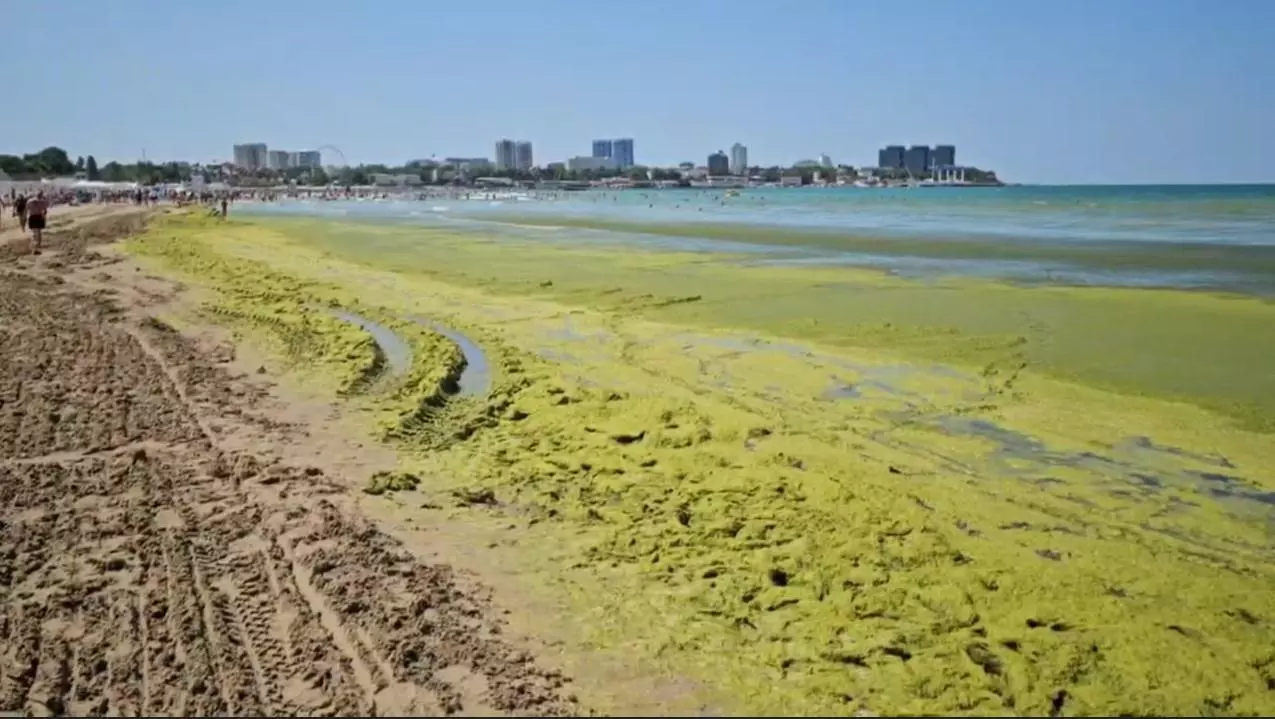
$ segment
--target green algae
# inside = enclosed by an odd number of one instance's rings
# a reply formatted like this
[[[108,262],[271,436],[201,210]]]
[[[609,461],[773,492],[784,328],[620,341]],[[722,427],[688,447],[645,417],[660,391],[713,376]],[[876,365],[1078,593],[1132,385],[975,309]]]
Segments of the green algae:
[[[1191,402],[1232,417],[1245,428],[1275,431],[1275,374],[1265,370],[1275,352],[1275,304],[1258,299],[1180,291],[1060,287],[1025,288],[981,281],[948,279],[923,283],[845,268],[739,267],[727,261],[731,257],[678,252],[643,252],[552,243],[551,237],[537,242],[496,241],[416,228],[272,220],[267,225],[286,233],[304,233],[305,243],[348,261],[460,283],[508,296],[534,296],[619,314],[713,330],[732,328],[975,368],[1006,372],[1026,363],[1033,371],[1126,393]]]
[[[700,311],[726,282],[712,273],[698,286],[670,274],[670,258],[616,258],[611,277],[560,280],[541,273],[563,258],[525,260],[523,298],[501,299],[513,283],[488,279],[481,295],[447,282],[476,278],[447,268],[481,256],[439,239],[429,276],[396,264],[394,274],[316,254],[285,236],[249,226],[208,231],[176,223],[182,250],[149,248],[174,266],[201,257],[193,270],[221,295],[292,313],[314,301],[352,306],[358,288],[358,312],[394,328],[414,348],[410,379],[379,401],[382,435],[412,454],[429,487],[487,511],[504,509],[560,528],[567,563],[613,591],[578,595],[576,601],[628,618],[594,627],[600,642],[632,645],[733,691],[753,711],[804,713],[1144,714],[1267,713],[1273,708],[1275,621],[1269,513],[1244,518],[1200,490],[1174,486],[1144,497],[1117,494],[1100,474],[1057,457],[1123,457],[1113,441],[1134,429],[1196,454],[1157,453],[1153,469],[1163,472],[1203,471],[1215,453],[1254,483],[1271,487],[1271,442],[1193,407],[1058,382],[1038,374],[1008,332],[935,332],[903,323],[855,336],[860,348],[893,350],[837,364],[822,352],[676,330],[656,318],[704,325],[722,314]],[[436,316],[476,338],[494,360],[497,378],[489,394],[464,400],[448,394],[463,360],[434,334],[394,318],[399,312]],[[566,317],[601,350],[581,369],[544,360],[529,350],[543,328]],[[842,336],[813,324],[778,329],[794,308],[774,307],[783,296],[755,284],[735,295],[761,293],[771,300],[763,325],[834,346]],[[889,388],[871,405],[821,399],[832,372],[850,384],[876,381]],[[1021,309],[1028,291],[980,286],[949,287],[943,301],[965,307],[962,290]],[[998,458],[1014,433],[1051,448],[1041,476],[1029,475],[1031,451]],[[902,356],[946,359],[982,370],[961,377],[893,363]],[[1011,433],[961,434],[938,419],[971,416]],[[648,291],[609,292],[589,286],[624,276],[630,287],[649,270]],[[1085,297],[1117,314],[1135,305],[1120,292]],[[795,277],[740,274],[796,288]],[[535,295],[594,309],[586,313],[544,303]],[[913,320],[940,307],[900,310]],[[889,285],[896,297],[914,298],[906,286]],[[892,312],[882,288],[872,301]],[[698,294],[702,301],[660,304]],[[345,325],[311,332],[349,332]],[[905,378],[885,383],[888,370]]]
[[[397,471],[379,471],[372,475],[363,488],[364,493],[372,495],[381,495],[395,492],[416,490],[420,483],[420,478],[412,473]]]

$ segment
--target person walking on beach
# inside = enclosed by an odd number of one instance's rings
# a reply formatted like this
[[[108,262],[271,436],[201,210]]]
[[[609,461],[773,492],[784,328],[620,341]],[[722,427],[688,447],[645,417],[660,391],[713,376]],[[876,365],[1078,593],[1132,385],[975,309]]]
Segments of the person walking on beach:
[[[32,232],[33,238],[32,242],[33,254],[41,254],[42,234],[47,222],[48,203],[42,190],[33,198],[26,203],[26,223]]]
[[[27,199],[25,194],[19,194],[15,200],[13,212],[19,223],[20,230],[25,233],[27,226]]]

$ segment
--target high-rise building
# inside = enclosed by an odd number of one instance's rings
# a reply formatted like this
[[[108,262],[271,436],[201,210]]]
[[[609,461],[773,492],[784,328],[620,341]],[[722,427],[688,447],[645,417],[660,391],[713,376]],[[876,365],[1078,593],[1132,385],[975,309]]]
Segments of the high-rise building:
[[[730,155],[729,169],[732,174],[741,175],[748,173],[748,152],[747,147],[738,142],[731,146]]]
[[[904,166],[910,173],[919,173],[928,171],[930,167],[930,149],[928,146],[914,145],[905,150],[903,161]]]
[[[618,169],[623,170],[635,166],[634,141],[631,137],[611,140],[611,157],[615,163]]]
[[[635,166],[634,140],[630,137],[610,140],[593,140],[591,156],[597,158],[609,158],[613,160],[612,167],[623,170]]]
[[[258,170],[266,168],[268,163],[268,149],[266,143],[251,143],[233,146],[234,164],[242,169],[253,170]]]
[[[720,150],[709,155],[707,159],[707,167],[709,175],[716,176],[721,176],[730,174],[730,162],[728,156]]]
[[[516,151],[517,149],[515,141],[508,139],[500,139],[495,146],[495,165],[497,170],[506,170],[515,169],[516,165]]]
[[[317,168],[322,167],[321,156],[321,152],[317,150],[307,150],[294,152],[290,158],[290,166],[304,169]]]
[[[526,141],[518,141],[515,146],[515,165],[516,169],[524,171],[529,170],[534,166],[532,142]]]
[[[904,166],[904,160],[905,148],[902,146],[887,146],[879,151],[878,160],[878,167],[885,169],[902,169]]]
[[[832,160],[830,156],[826,154],[820,154],[819,159],[819,165],[824,168],[832,168],[833,164]]]
[[[290,155],[295,153],[279,150],[269,150],[267,154],[267,167],[272,170],[279,171],[286,170],[291,166]]]
[[[956,150],[955,146],[949,145],[936,145],[931,152],[931,166],[944,167],[950,167],[955,165],[955,154]]]

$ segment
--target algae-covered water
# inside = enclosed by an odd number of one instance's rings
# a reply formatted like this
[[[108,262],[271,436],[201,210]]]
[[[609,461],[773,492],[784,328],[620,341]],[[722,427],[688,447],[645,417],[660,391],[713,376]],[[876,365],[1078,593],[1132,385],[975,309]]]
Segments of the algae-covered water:
[[[422,491],[473,491],[542,534],[523,549],[548,586],[587,611],[579,623],[595,645],[622,646],[727,692],[749,712],[923,714],[1269,714],[1275,707],[1275,442],[1274,305],[1259,298],[1170,289],[1032,286],[939,275],[916,280],[853,267],[748,265],[736,253],[495,237],[401,224],[289,220],[216,223],[178,217],[131,244],[134,254],[213,291],[208,314],[332,379],[336,391],[375,410],[375,432],[410,457]],[[410,350],[410,369],[392,373],[378,339],[320,306],[394,332]],[[482,367],[462,387],[466,361]]]
[[[1275,291],[1275,185],[1206,186],[1118,186],[880,189],[830,188],[755,188],[729,194],[723,190],[639,190],[572,192],[456,192],[424,199],[335,202],[295,201],[245,208],[249,212],[397,223],[501,237],[748,254],[751,263],[873,266],[915,276],[949,274],[1063,284],[1186,287],[1220,289],[1271,296]]]

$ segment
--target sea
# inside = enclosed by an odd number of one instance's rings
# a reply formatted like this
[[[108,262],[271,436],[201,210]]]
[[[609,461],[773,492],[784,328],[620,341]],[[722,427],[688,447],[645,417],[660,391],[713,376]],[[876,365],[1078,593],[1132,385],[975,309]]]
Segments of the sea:
[[[868,188],[637,189],[539,192],[478,191],[363,200],[293,200],[242,207],[239,211],[272,215],[299,215],[355,221],[387,222],[549,242],[615,243],[629,246],[720,254],[723,260],[750,264],[866,266],[905,276],[958,275],[1034,283],[1190,288],[1275,297],[1275,185],[1045,186]]]

